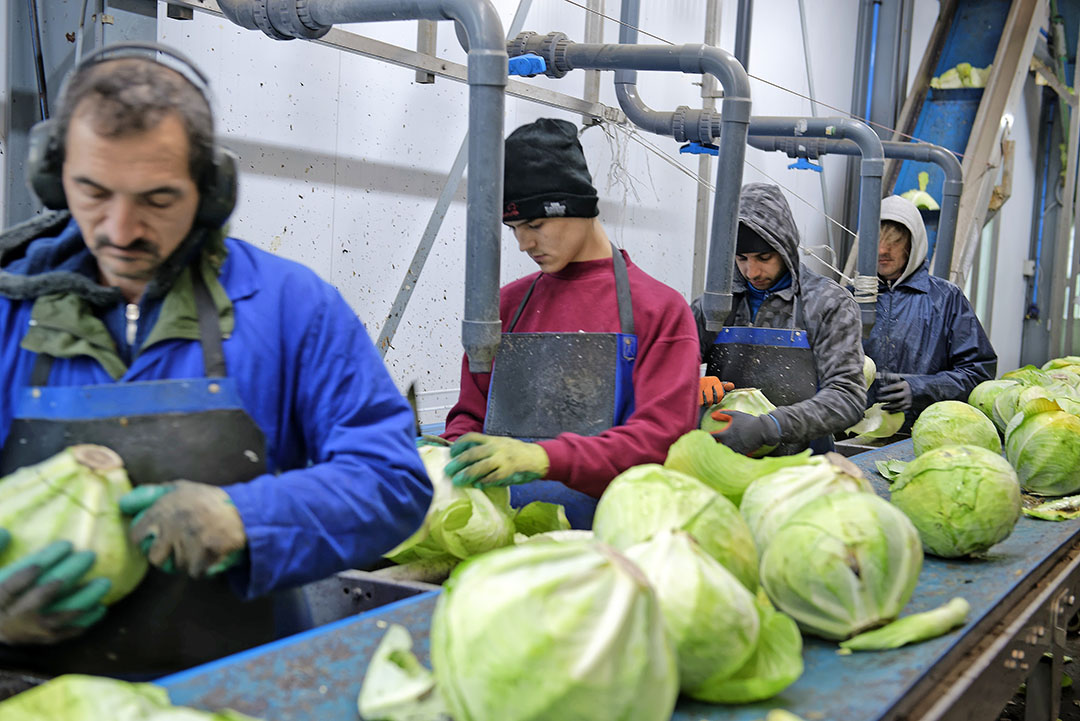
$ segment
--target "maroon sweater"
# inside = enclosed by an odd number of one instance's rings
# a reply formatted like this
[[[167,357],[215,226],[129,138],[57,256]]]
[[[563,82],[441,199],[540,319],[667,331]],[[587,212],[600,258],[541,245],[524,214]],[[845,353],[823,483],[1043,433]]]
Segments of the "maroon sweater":
[[[551,460],[548,478],[562,481],[572,488],[598,498],[610,481],[622,471],[634,465],[664,462],[669,446],[680,436],[696,427],[698,419],[699,346],[695,321],[687,303],[679,293],[647,275],[622,251],[627,263],[638,346],[633,375],[635,410],[626,422],[593,437],[564,433],[554,439],[539,442]],[[564,270],[541,277],[516,327],[514,332],[619,332],[620,326],[611,258],[569,264]],[[483,430],[490,373],[472,374],[463,360],[459,401],[449,412],[443,437],[452,440],[468,432]],[[539,272],[505,285],[500,292],[500,313],[504,333],[531,283]]]

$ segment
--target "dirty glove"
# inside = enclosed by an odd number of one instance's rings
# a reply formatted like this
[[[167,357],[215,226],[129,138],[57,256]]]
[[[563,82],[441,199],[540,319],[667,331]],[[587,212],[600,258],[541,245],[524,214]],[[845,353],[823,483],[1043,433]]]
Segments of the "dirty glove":
[[[134,516],[129,533],[131,541],[146,554],[150,563],[168,573],[180,570],[195,578],[214,576],[236,565],[243,559],[247,541],[242,519],[226,492],[220,488],[183,479],[165,484],[141,485],[119,499],[119,506],[123,513]]]
[[[452,459],[445,468],[446,474],[451,477],[453,485],[480,487],[489,485],[504,486],[531,482],[545,477],[549,469],[549,459],[545,450],[537,444],[506,437],[493,436],[472,432],[463,435],[451,446],[450,453]]]
[[[77,587],[79,580],[95,562],[95,554],[90,551],[72,552],[72,544],[67,541],[57,541],[0,569],[0,643],[12,645],[52,644],[77,636],[105,615],[105,607],[99,602],[111,589],[111,581],[100,578]],[[7,546],[11,535],[0,529],[0,550]]]
[[[901,374],[881,373],[878,376],[879,389],[877,395],[877,400],[883,403],[883,410],[890,412],[907,411],[912,407],[913,397],[910,385]]]
[[[719,404],[723,398],[726,391],[734,390],[734,383],[720,381],[716,376],[706,376],[699,379],[700,401],[700,405],[707,406]]]
[[[426,446],[438,446],[447,447],[451,445],[451,442],[438,436],[424,434],[416,437],[415,442],[416,449]]]
[[[733,410],[718,410],[711,414],[712,419],[719,422],[729,422],[724,430],[711,433],[714,439],[740,454],[750,455],[762,450],[766,453],[780,443],[781,434],[779,423],[769,414],[756,416]]]

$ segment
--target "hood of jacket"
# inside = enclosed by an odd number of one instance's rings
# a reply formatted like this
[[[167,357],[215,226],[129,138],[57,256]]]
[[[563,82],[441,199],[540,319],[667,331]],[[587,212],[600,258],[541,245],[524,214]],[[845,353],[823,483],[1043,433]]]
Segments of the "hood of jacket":
[[[76,223],[68,211],[57,211],[35,217],[0,234],[0,296],[18,300],[33,299],[52,293],[73,293],[97,307],[107,307],[121,301],[123,297],[119,289],[101,285],[98,281],[98,270],[96,260],[87,247]],[[151,299],[163,297],[181,272],[204,248],[222,259],[224,254],[224,231],[211,232],[197,227],[162,264],[147,287],[146,296]]]
[[[928,247],[928,239],[924,223],[917,207],[910,201],[897,195],[884,198],[881,202],[880,221],[888,220],[900,223],[908,229],[911,236],[911,246],[907,263],[903,272],[891,285],[896,286],[903,282],[919,269],[926,258]]]
[[[744,185],[740,195],[739,214],[738,221],[751,228],[769,243],[781,257],[792,277],[792,286],[796,294],[799,290],[800,265],[798,259],[798,250],[800,239],[789,204],[778,186],[764,183],[752,183]],[[746,293],[747,283],[740,273],[734,273],[733,291]]]

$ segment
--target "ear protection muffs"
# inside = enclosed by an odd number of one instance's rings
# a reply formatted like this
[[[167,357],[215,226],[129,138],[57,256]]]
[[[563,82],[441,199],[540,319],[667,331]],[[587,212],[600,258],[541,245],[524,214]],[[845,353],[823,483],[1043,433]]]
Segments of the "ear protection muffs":
[[[68,205],[62,183],[62,169],[64,158],[64,149],[59,122],[55,119],[46,119],[35,124],[29,131],[29,147],[26,170],[29,184],[34,193],[47,208],[54,210],[66,209]],[[202,176],[195,179],[201,196],[194,223],[204,227],[217,228],[224,224],[235,206],[237,194],[237,156],[232,152],[214,141],[210,161]],[[208,79],[186,56],[174,49],[159,44],[130,42],[111,45],[99,48],[82,59],[66,77],[59,94],[60,102],[65,102],[70,79],[79,72],[94,64],[120,58],[135,57],[152,60],[178,72],[196,87],[212,108]]]

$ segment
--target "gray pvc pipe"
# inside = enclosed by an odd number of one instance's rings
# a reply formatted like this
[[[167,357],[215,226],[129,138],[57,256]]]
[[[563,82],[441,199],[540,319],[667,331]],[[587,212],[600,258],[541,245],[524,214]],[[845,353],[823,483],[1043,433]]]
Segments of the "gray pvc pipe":
[[[335,24],[414,19],[453,20],[464,29],[468,40],[469,128],[465,297],[462,339],[471,372],[489,372],[502,333],[499,317],[499,279],[504,159],[503,121],[508,67],[504,31],[498,14],[489,0],[219,0],[219,6],[230,20],[250,29],[259,28],[274,38],[321,37]],[[262,6],[262,12],[255,14],[256,5]]]
[[[771,136],[849,139],[857,145],[861,153],[860,205],[858,226],[859,244],[857,267],[858,276],[875,278],[873,292],[867,288],[866,293],[873,299],[860,303],[860,307],[864,336],[873,328],[876,318],[876,295],[877,255],[880,221],[881,188],[884,165],[884,150],[881,140],[867,124],[847,118],[796,118],[763,116],[752,118],[749,130],[750,137]]]
[[[948,279],[963,183],[962,167],[954,154],[946,148],[934,144],[883,141],[884,157],[934,163],[942,169],[945,175],[935,254],[934,275]],[[788,137],[751,137],[748,142],[753,147],[767,151],[782,151],[793,157],[815,157],[826,154],[857,155],[862,154],[858,145],[849,140],[815,139],[810,141]],[[755,121],[751,118],[751,133]]]
[[[707,277],[702,303],[708,330],[719,331],[732,306],[732,284],[734,268],[734,247],[737,230],[738,206],[746,144],[750,105],[748,76],[730,54],[717,48],[701,44],[674,46],[661,46],[567,43],[560,51],[560,69],[643,70],[677,72],[692,74],[709,73],[717,79],[724,91],[720,124],[723,129],[718,156],[717,189],[714,199],[709,258],[710,272]]]

